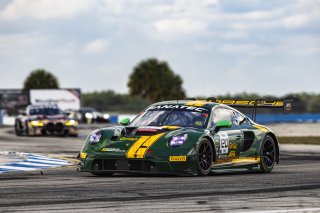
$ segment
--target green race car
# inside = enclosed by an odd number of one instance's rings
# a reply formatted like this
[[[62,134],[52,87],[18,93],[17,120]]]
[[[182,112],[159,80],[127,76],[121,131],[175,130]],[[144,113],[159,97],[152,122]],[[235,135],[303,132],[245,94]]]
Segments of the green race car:
[[[268,128],[256,123],[231,106],[238,107],[251,107],[256,113],[256,108],[269,107],[283,108],[288,112],[291,108],[291,103],[284,101],[265,101],[217,100],[211,97],[206,100],[186,100],[159,102],[148,107],[132,120],[128,119],[121,120],[122,126],[104,128],[93,131],[88,137],[83,148],[77,157],[80,161],[77,171],[90,172],[95,175],[108,176],[114,173],[154,173],[188,175],[206,175],[215,170],[228,170],[243,169],[268,173],[273,169],[275,163],[279,163],[279,145],[275,134]]]

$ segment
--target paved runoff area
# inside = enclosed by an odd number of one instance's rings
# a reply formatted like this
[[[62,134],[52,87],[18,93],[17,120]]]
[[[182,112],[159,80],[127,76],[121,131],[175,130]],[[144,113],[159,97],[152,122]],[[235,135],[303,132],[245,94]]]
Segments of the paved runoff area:
[[[82,137],[77,138],[65,137],[16,137],[12,132],[12,128],[0,128],[0,196],[0,212],[142,212],[269,212],[273,213],[292,212],[320,212],[320,153],[317,146],[313,147],[299,144],[297,149],[290,145],[281,146],[281,160],[271,173],[267,174],[241,172],[233,173],[213,173],[209,176],[198,177],[159,176],[116,174],[111,177],[97,177],[87,173],[80,173],[76,171],[76,155],[83,145],[85,135],[89,130],[84,131]]]

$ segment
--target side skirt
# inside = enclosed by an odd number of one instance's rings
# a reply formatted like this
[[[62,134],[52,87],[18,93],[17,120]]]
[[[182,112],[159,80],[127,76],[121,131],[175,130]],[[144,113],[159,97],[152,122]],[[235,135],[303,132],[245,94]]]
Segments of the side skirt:
[[[255,168],[259,169],[260,163],[260,158],[240,158],[238,159],[234,159],[230,161],[224,162],[220,162],[218,161],[213,163],[212,168],[213,171],[218,170],[225,170],[232,169],[230,170],[237,169],[248,169],[253,170],[251,169]]]

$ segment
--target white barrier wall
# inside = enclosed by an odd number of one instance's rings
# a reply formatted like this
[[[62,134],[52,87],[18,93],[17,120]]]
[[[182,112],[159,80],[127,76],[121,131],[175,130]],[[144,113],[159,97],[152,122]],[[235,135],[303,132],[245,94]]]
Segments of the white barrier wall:
[[[75,89],[33,89],[31,90],[30,91],[30,103],[33,104],[56,104],[63,110],[70,109],[75,110],[79,110],[81,105],[81,99],[79,90]]]

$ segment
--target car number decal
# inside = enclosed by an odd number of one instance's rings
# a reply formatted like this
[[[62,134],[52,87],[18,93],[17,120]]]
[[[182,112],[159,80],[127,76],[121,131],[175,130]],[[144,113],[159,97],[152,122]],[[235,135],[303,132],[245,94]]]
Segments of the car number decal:
[[[220,138],[220,154],[227,154],[228,152],[229,142],[229,138],[227,132],[223,131],[225,132],[220,132],[218,133]]]
[[[126,154],[126,157],[129,158],[145,158],[145,156],[149,148],[165,133],[161,133],[156,135],[150,136],[143,136],[135,142],[134,143],[129,149]]]

